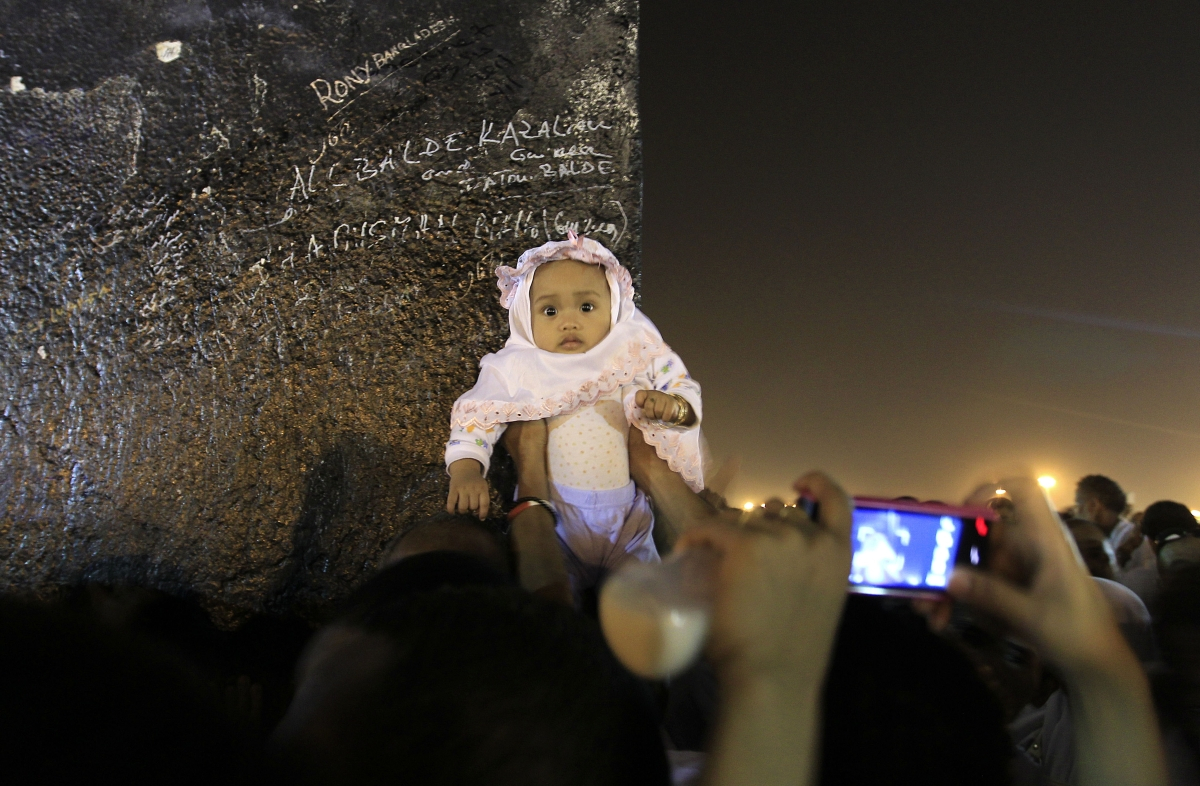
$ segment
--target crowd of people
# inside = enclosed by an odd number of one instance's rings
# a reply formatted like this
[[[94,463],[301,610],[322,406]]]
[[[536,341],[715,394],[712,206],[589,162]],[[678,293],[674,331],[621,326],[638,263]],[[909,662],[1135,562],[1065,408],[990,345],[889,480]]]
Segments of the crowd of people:
[[[140,588],[86,586],[51,605],[6,598],[0,605],[5,716],[15,721],[4,742],[10,771],[38,773],[41,780],[212,783],[746,784],[859,783],[1155,784],[1200,782],[1200,528],[1186,506],[1164,500],[1134,514],[1117,484],[1099,475],[1083,478],[1072,510],[1059,514],[1033,480],[1006,479],[1004,497],[977,497],[999,513],[987,569],[955,571],[945,598],[937,602],[848,596],[851,502],[833,479],[815,472],[796,481],[796,493],[818,500],[817,520],[773,507],[725,516],[718,498],[694,493],[643,444],[631,445],[631,473],[655,504],[664,552],[706,548],[718,556],[713,623],[703,661],[672,680],[639,681],[612,657],[594,619],[573,595],[550,509],[528,505],[505,533],[474,516],[442,513],[405,530],[379,558],[380,568],[315,631],[300,621],[262,618],[234,632],[217,631],[194,603]],[[512,455],[545,456],[546,430],[535,423],[512,426],[503,439]],[[545,493],[544,461],[517,462],[521,494]]]

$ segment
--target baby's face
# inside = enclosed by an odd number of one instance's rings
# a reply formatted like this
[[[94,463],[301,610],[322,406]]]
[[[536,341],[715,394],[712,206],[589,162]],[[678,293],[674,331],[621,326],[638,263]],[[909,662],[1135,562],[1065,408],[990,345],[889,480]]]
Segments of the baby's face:
[[[557,353],[580,354],[588,351],[602,341],[609,332],[611,320],[611,309],[609,289],[602,267],[567,259],[543,264],[536,270],[530,292],[533,336],[535,345],[544,350]]]

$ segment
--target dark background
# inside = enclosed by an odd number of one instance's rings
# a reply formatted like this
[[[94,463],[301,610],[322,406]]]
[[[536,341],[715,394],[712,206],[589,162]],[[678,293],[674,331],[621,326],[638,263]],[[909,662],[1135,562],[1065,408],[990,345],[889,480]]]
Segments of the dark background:
[[[646,3],[643,9],[641,101],[645,152],[644,306],[705,388],[706,431],[718,456],[741,454],[745,465],[729,496],[734,504],[782,492],[803,469],[825,467],[855,492],[956,499],[977,481],[1020,466],[1059,478],[1054,500],[1068,505],[1076,478],[1093,471],[1109,474],[1135,495],[1139,508],[1166,496],[1200,507],[1200,265],[1200,6],[1191,3],[975,4],[940,2],[800,4],[756,1],[724,4]]]

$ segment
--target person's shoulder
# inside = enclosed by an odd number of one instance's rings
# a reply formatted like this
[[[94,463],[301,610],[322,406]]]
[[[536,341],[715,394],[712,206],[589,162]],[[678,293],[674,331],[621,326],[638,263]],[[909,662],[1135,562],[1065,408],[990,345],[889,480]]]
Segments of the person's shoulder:
[[[1092,577],[1113,608],[1114,613],[1118,618],[1118,622],[1123,622],[1131,620],[1150,621],[1150,614],[1144,602],[1135,591],[1119,582],[1099,577]]]
[[[1135,526],[1133,522],[1126,518],[1121,517],[1109,535],[1108,539],[1114,547],[1119,545],[1134,530]]]

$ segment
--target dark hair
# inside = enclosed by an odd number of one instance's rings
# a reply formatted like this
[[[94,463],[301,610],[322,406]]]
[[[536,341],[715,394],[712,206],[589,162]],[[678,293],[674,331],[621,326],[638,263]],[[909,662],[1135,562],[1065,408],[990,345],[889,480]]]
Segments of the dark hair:
[[[541,600],[510,586],[470,586],[411,593],[390,600],[376,592],[374,604],[352,603],[352,613],[340,621],[385,643],[387,658],[354,707],[342,716],[337,747],[327,747],[322,769],[336,773],[338,782],[369,785],[386,783],[531,785],[668,784],[670,775],[650,700],[641,685],[615,662],[594,625],[567,608]]]
[[[1158,542],[1163,538],[1171,534],[1185,534],[1200,531],[1200,526],[1188,507],[1178,502],[1164,500],[1156,502],[1147,507],[1143,515],[1142,524],[1142,532],[1153,541]]]
[[[422,542],[439,549],[447,549],[473,553],[489,562],[494,568],[508,575],[513,572],[506,543],[494,521],[481,521],[472,516],[442,511],[429,517],[419,520],[390,539],[384,548],[382,562],[384,567],[397,561],[396,554],[405,542],[412,543]]]
[[[409,556],[374,575],[346,599],[339,608],[336,619],[338,623],[371,630],[379,624],[385,624],[396,612],[396,607],[408,601],[410,594],[436,591],[444,588],[476,585],[491,586],[509,586],[509,580],[487,561],[477,555],[453,551],[434,551]]]
[[[1087,475],[1079,481],[1076,488],[1078,494],[1088,498],[1096,499],[1105,509],[1118,514],[1123,512],[1127,504],[1127,496],[1116,482],[1103,475]]]
[[[930,632],[925,621],[904,607],[884,608],[877,599],[851,596],[847,601],[825,686],[821,783],[845,786],[886,783],[955,784],[1007,784],[1013,745],[1007,733],[1001,707],[962,652]]]

